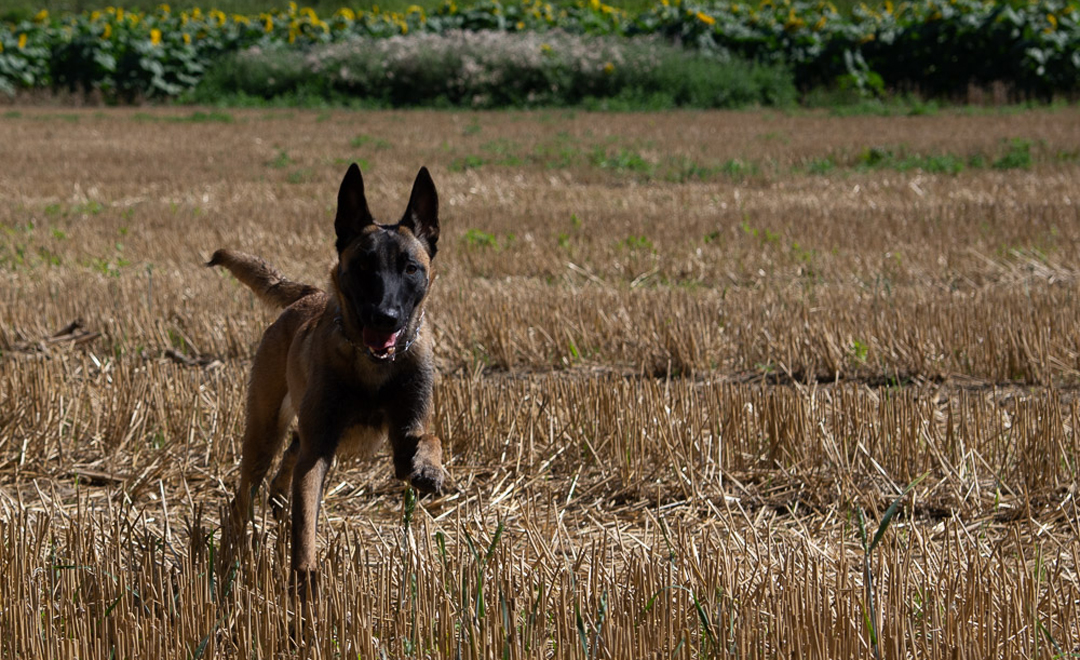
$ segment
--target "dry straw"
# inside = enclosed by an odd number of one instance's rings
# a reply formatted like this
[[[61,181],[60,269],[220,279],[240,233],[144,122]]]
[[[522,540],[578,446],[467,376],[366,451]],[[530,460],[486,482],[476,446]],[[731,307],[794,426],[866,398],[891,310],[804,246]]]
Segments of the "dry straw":
[[[235,113],[231,123],[198,122],[184,110],[76,112],[28,109],[0,118],[0,141],[12,147],[0,167],[0,311],[0,658],[609,657],[1067,657],[1080,651],[1078,507],[1078,351],[1074,182],[1080,127],[1068,113],[1026,113],[1022,126],[1003,115],[833,119],[821,116],[376,113]],[[402,208],[407,184],[421,163],[436,172],[444,226],[431,311],[440,371],[435,420],[457,493],[416,503],[392,480],[387,459],[337,465],[329,477],[319,545],[325,585],[306,634],[296,634],[296,607],[287,595],[287,531],[259,507],[252,543],[234,577],[214,576],[221,508],[234,486],[249,361],[261,329],[273,318],[239,284],[198,264],[222,244],[259,253],[295,278],[322,284],[332,261],[332,200],[345,161],[368,159],[365,174],[374,211]],[[955,176],[850,167],[868,146],[902,144],[922,152],[990,153],[1015,136],[1036,144],[1032,171],[970,170]],[[669,157],[717,168],[707,179],[664,180]],[[760,164],[749,178],[722,173],[732,159]],[[808,175],[805,164],[829,156],[839,169]],[[631,151],[657,168],[635,168]]]

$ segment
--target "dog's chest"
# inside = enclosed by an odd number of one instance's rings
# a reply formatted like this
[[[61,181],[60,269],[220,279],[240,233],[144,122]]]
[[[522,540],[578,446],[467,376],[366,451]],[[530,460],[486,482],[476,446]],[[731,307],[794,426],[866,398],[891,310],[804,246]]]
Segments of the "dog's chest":
[[[388,433],[388,425],[383,421],[375,424],[361,423],[353,424],[342,431],[338,444],[336,454],[340,458],[358,458],[363,459],[370,458],[386,441]]]
[[[362,389],[368,392],[378,393],[390,381],[393,374],[393,365],[389,363],[376,363],[366,356],[357,356],[354,366],[353,376]]]

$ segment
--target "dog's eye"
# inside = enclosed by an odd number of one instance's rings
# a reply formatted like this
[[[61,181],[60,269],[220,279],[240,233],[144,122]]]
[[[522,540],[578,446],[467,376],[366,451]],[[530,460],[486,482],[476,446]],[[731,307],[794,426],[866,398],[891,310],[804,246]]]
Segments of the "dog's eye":
[[[408,263],[405,268],[405,273],[410,275],[414,274],[419,271],[419,267],[414,263]]]

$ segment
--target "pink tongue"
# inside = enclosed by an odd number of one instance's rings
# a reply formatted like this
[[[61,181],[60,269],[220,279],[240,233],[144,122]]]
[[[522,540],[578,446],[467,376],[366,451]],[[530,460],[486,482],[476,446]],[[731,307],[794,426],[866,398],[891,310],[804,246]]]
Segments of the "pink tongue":
[[[385,351],[395,346],[399,332],[395,332],[387,334],[376,331],[365,327],[363,331],[363,340],[365,345],[373,351]]]

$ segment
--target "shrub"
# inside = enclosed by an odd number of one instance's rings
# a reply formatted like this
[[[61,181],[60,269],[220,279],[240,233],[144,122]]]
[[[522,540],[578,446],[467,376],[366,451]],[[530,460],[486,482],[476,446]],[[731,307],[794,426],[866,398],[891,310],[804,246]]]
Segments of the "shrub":
[[[305,53],[283,48],[254,48],[228,58],[210,71],[194,98],[206,101],[237,94],[272,99],[287,96],[355,101],[375,106],[448,105],[482,108],[570,105],[612,98],[624,107],[677,106],[708,108],[787,104],[795,100],[794,86],[789,74],[778,65],[759,65],[710,53],[690,52],[657,40],[577,35],[557,30],[510,35],[504,32],[452,30],[442,34],[423,34],[382,39],[358,38],[342,43],[314,47]]]

